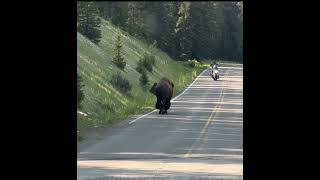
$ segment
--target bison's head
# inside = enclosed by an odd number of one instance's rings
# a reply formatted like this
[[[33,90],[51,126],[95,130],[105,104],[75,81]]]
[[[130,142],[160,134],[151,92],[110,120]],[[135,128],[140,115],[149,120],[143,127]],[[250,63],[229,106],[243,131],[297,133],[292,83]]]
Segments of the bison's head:
[[[157,83],[154,83],[150,90],[151,93],[155,95],[155,91],[156,89]]]

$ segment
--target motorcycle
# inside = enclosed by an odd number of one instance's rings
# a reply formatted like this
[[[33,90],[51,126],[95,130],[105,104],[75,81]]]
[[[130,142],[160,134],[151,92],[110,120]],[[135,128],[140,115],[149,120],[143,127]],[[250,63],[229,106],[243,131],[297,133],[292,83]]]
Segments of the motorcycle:
[[[211,76],[216,82],[219,78],[219,70],[217,69],[213,69],[211,72]]]

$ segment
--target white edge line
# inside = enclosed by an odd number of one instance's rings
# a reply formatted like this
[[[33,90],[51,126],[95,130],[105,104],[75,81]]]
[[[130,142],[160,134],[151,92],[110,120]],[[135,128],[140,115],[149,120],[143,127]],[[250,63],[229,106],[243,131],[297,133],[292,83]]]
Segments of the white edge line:
[[[185,91],[189,89],[189,87],[193,85],[193,84],[199,77],[200,76],[208,69],[204,69],[206,70],[203,70],[203,72],[201,72],[193,82],[181,93],[177,96],[170,101],[174,102],[174,99],[175,99],[182,95]],[[130,125],[140,119],[158,110],[156,109],[154,109],[154,110],[137,118],[133,120],[130,122],[129,121],[129,125]]]
[[[186,91],[195,83],[193,82],[197,82],[196,81],[201,75],[202,77],[202,75],[207,69],[204,70],[204,71],[200,73],[197,77],[184,91],[170,101],[173,102],[174,102],[175,99],[179,97]]]
[[[152,111],[139,117],[135,119],[130,122],[129,121],[129,125],[133,123],[139,119],[148,115],[156,111],[158,109],[156,109]]]

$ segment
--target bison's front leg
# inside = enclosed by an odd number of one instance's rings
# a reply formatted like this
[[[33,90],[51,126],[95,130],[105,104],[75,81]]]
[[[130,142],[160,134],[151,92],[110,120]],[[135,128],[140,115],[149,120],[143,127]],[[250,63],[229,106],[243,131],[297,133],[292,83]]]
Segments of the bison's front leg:
[[[167,108],[171,106],[169,105],[168,107],[168,101],[167,98],[164,104],[164,109],[163,114],[167,114],[167,110],[170,108]],[[170,100],[169,103],[170,105]]]
[[[159,110],[160,108],[159,113],[160,114],[164,114],[165,109],[164,104],[165,103],[162,99],[159,104]]]
[[[166,99],[165,107],[165,111],[166,110],[170,109],[171,104],[170,99]]]

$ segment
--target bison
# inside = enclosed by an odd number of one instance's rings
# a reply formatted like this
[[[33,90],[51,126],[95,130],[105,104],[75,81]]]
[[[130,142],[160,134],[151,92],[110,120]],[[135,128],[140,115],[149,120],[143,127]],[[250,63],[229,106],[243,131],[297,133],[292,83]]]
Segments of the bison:
[[[158,83],[154,83],[151,89],[149,91],[157,97],[157,101],[155,107],[157,109],[159,109],[159,114],[167,114],[167,110],[169,109],[171,105],[170,101],[172,97],[173,93],[174,84],[167,78],[166,77],[162,77]]]

